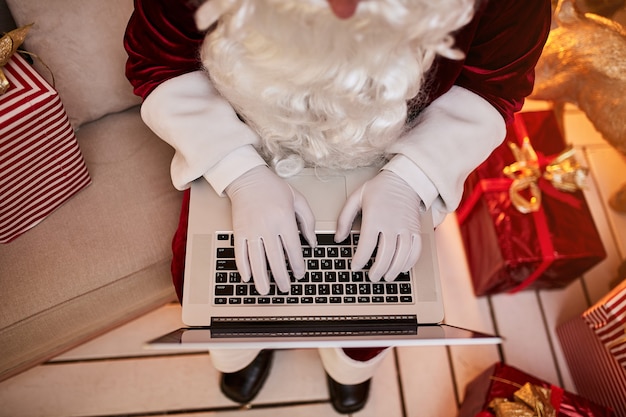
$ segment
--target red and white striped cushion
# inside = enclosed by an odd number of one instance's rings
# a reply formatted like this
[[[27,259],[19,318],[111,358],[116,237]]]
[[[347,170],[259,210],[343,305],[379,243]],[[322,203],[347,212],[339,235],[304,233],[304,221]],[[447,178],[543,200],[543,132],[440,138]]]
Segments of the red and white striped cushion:
[[[15,54],[3,69],[10,83],[9,91],[0,96],[0,243],[7,243],[39,223],[48,215],[79,191],[92,182],[86,167],[75,136],[58,94],[23,58]]]

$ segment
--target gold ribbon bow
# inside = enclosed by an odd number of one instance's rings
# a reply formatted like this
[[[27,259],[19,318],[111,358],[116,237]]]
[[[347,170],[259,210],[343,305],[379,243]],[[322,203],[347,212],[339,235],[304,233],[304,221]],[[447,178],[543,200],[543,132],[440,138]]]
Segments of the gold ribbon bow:
[[[550,400],[551,392],[549,389],[526,383],[515,392],[513,397],[514,401],[511,401],[505,398],[495,398],[490,402],[489,406],[495,413],[497,417],[556,417],[556,411]]]
[[[509,190],[511,202],[521,213],[537,212],[541,206],[541,191],[538,184],[540,177],[548,180],[557,190],[571,192],[581,189],[588,174],[588,170],[580,165],[575,157],[575,150],[569,146],[549,163],[542,174],[539,158],[531,144],[528,137],[524,137],[521,147],[514,143],[509,143],[510,148],[516,160],[513,164],[504,167],[503,173],[513,180]],[[531,195],[527,198],[521,193],[527,189]]]
[[[9,87],[9,82],[1,68],[6,65],[13,54],[14,54],[24,41],[26,36],[32,25],[30,24],[19,28],[15,29],[5,34],[0,40],[0,95],[5,94]]]

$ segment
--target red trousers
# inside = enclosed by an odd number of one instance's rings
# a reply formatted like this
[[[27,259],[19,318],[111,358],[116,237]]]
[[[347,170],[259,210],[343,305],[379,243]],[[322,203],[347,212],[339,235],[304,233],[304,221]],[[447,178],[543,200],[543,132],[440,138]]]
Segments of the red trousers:
[[[171,269],[173,282],[179,301],[182,301],[185,256],[187,233],[187,229],[189,209],[189,203],[190,191],[186,190],[183,196],[183,200],[178,227],[172,241],[172,245],[173,257],[171,265]],[[344,348],[346,355],[355,360],[362,361],[370,360],[380,353],[385,348]]]

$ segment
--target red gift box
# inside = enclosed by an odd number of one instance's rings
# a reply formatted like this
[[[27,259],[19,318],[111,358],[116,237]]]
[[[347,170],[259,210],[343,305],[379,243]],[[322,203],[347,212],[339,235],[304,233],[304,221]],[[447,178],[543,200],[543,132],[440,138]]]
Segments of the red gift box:
[[[625,329],[626,325],[626,280],[581,315],[557,326],[557,334],[573,380],[579,393],[599,403],[612,407],[621,416],[626,416],[626,363],[624,359],[626,347]]]
[[[603,406],[579,395],[564,390],[526,373],[514,367],[501,363],[496,363],[487,369],[467,385],[463,402],[456,417],[492,417],[496,415],[491,408],[492,401],[505,400],[511,403],[520,401],[515,399],[517,393],[525,384],[529,384],[536,388],[541,388],[549,390],[545,398],[548,407],[554,409],[556,416],[578,417],[608,417],[616,415],[610,407]],[[510,414],[514,415],[524,415],[522,414]]]
[[[562,191],[543,177],[538,178],[534,186],[540,195],[541,203],[537,211],[525,213],[512,201],[511,188],[516,182],[503,172],[505,167],[511,167],[518,161],[509,143],[514,143],[524,148],[524,137],[528,140],[536,152],[539,166],[544,167],[566,148],[565,143],[553,111],[517,113],[515,123],[509,127],[505,141],[467,178],[463,198],[457,212],[457,216],[468,262],[475,294],[480,295],[519,291],[524,289],[557,288],[563,287],[606,257],[606,253],[583,194],[580,190]],[[522,197],[529,199],[520,191]]]
[[[8,91],[0,97],[0,243],[7,243],[36,225],[76,193],[92,182],[86,167],[74,133],[57,92],[19,55],[15,53],[3,69],[10,84]]]

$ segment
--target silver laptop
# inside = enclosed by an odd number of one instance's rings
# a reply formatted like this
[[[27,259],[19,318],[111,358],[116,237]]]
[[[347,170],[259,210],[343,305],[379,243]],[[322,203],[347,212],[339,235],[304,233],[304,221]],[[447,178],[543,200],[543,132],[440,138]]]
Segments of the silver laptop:
[[[340,244],[333,241],[337,218],[349,194],[378,172],[378,168],[363,168],[349,171],[336,171],[324,169],[307,169],[286,180],[306,197],[315,215],[318,246],[311,249],[303,239],[303,253],[308,271],[302,280],[292,279],[290,291],[283,294],[273,282],[269,295],[261,295],[255,290],[253,282],[243,282],[236,269],[233,244],[230,199],[217,195],[204,179],[192,183],[189,218],[185,274],[182,307],[183,321],[189,328],[181,329],[149,343],[149,347],[169,349],[180,347],[204,349],[229,348],[341,347],[499,343],[501,338],[442,324],[444,314],[431,211],[421,213],[422,250],[418,263],[407,273],[401,274],[392,282],[370,282],[366,266],[363,271],[350,271],[350,260],[359,238],[358,219],[349,238]]]

